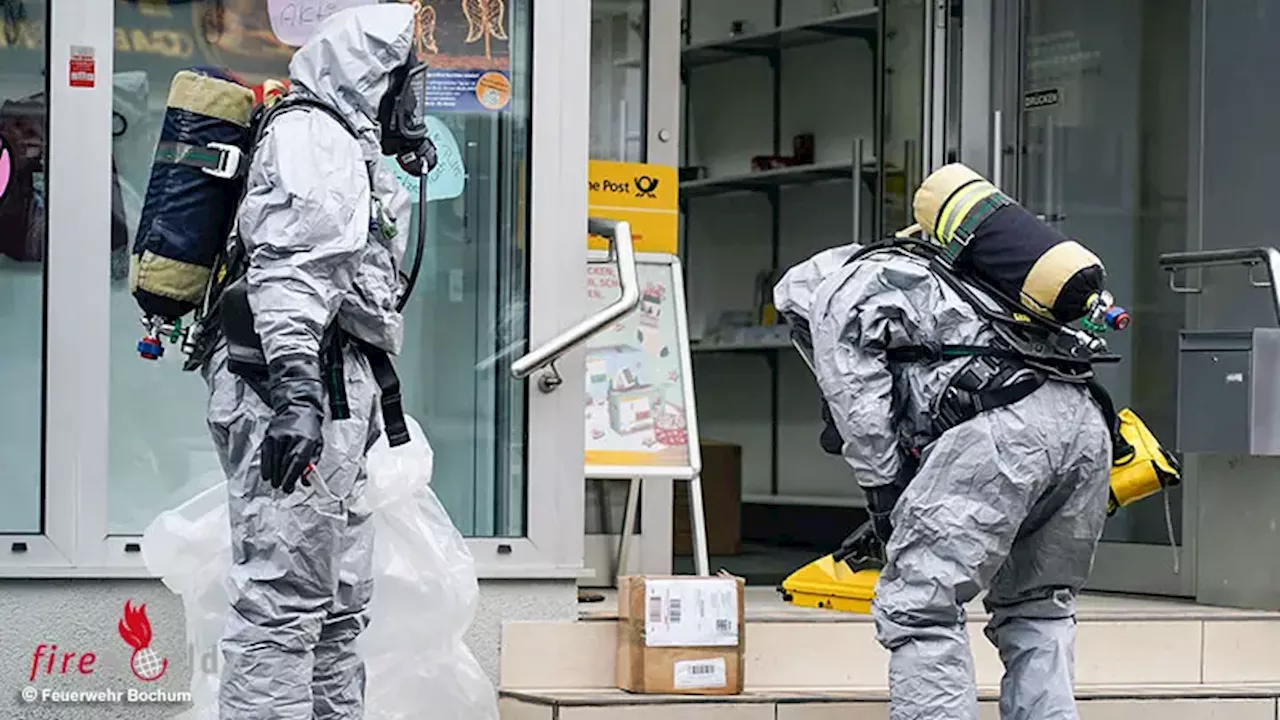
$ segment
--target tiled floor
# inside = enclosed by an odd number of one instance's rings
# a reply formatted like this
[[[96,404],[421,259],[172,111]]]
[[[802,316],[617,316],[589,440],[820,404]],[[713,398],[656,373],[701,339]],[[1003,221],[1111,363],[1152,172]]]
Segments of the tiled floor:
[[[872,720],[885,720],[888,716],[886,698],[881,695],[807,697],[797,694],[746,694],[736,697],[714,698],[681,698],[629,695],[615,691],[592,693],[551,693],[534,696],[513,695],[503,698],[502,720],[608,720],[616,717],[631,720]],[[1112,688],[1098,694],[1083,688],[1079,694],[1080,720],[1275,720],[1277,708],[1277,687],[1220,687],[1200,693],[1176,694],[1166,690],[1136,689],[1127,696]],[[983,720],[999,720],[994,690],[983,690],[979,716]]]

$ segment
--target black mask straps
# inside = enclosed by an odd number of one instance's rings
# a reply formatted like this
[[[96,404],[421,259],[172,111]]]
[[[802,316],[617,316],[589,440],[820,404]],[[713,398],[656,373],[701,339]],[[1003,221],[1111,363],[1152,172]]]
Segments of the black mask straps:
[[[383,155],[396,157],[403,170],[413,176],[422,176],[434,168],[436,161],[435,148],[427,137],[426,104],[427,66],[411,58],[407,64],[392,72],[388,89],[379,106],[378,119],[381,129],[381,144]]]

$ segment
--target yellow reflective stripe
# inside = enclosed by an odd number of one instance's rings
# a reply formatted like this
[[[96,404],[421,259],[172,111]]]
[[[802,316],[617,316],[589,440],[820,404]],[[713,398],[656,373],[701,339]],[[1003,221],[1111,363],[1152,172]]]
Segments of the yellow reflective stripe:
[[[140,271],[139,264],[139,257],[131,254],[129,262],[128,286],[131,293],[137,290],[138,286],[138,280]]]
[[[1039,257],[1024,280],[1021,293],[1024,303],[1041,314],[1049,316],[1064,285],[1078,272],[1088,267],[1102,264],[1098,257],[1077,242],[1068,240],[1057,244]]]
[[[175,75],[171,85],[167,106],[230,122],[247,128],[254,103],[254,94],[249,88],[217,78],[202,75],[189,71],[181,71]]]
[[[201,301],[210,275],[210,268],[160,256],[150,251],[145,251],[140,259],[135,258],[131,263],[132,286],[135,290],[140,289],[150,294],[190,303],[197,303]]]
[[[946,203],[940,216],[940,221],[936,231],[936,237],[945,244],[952,242],[955,231],[967,216],[980,201],[996,193],[996,188],[988,182],[979,180],[958,193]]]

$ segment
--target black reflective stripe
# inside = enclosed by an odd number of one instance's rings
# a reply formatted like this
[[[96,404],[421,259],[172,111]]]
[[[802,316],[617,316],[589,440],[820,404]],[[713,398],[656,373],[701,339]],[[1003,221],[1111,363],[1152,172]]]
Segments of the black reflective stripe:
[[[326,389],[328,394],[331,417],[335,420],[343,420],[350,419],[351,413],[345,383],[345,362],[343,354],[344,343],[336,337],[326,343],[323,350],[324,358],[322,362],[325,372]]]
[[[179,164],[202,169],[218,169],[222,163],[223,151],[179,142],[159,142],[157,146],[154,157],[154,162],[173,164]]]
[[[922,345],[897,347],[886,351],[890,362],[933,362],[958,358],[980,356],[1007,359],[1017,359],[1021,357],[1018,353],[1008,350],[986,346],[964,345],[951,345],[929,346]]]

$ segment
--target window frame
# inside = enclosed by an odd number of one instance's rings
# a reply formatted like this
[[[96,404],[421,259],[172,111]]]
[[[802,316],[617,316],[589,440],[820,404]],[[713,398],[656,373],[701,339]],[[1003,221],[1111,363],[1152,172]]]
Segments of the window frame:
[[[46,51],[49,100],[44,402],[43,535],[0,535],[12,550],[0,558],[0,578],[152,578],[142,559],[140,535],[110,535],[108,529],[110,341],[109,281],[110,253],[101,239],[110,233],[112,126],[115,0],[48,0]],[[529,0],[532,8],[532,84],[529,198],[529,321],[531,347],[580,321],[580,298],[585,294],[590,0]],[[582,385],[570,382],[548,395],[526,383],[526,534],[521,538],[468,538],[481,579],[572,579],[583,575],[584,487],[581,421]],[[93,88],[69,88],[68,70],[71,46],[94,47],[97,79]],[[581,351],[570,353],[557,364],[567,378],[586,372]],[[13,551],[13,543],[24,543],[25,551]]]

